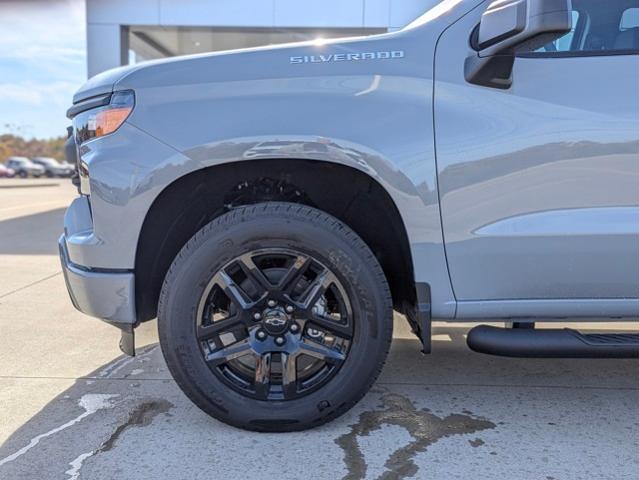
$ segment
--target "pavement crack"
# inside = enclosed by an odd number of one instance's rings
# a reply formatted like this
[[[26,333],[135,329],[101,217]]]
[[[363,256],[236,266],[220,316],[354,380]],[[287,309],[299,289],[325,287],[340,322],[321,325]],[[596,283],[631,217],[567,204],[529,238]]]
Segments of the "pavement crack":
[[[365,437],[387,425],[399,426],[407,430],[413,440],[393,451],[385,462],[386,471],[378,478],[382,480],[397,480],[414,476],[419,470],[414,461],[415,456],[440,439],[454,435],[462,435],[497,427],[494,423],[485,419],[465,414],[452,414],[441,418],[424,409],[419,411],[407,397],[394,393],[382,395],[384,410],[366,411],[360,414],[358,422],[351,426],[351,431],[335,439],[335,443],[341,447],[344,453],[344,461],[348,472],[342,480],[357,480],[366,478],[367,466],[364,455],[357,441],[358,437]]]
[[[0,299],[5,298],[13,294],[17,293],[48,280],[62,274],[62,270],[57,272],[40,279],[18,288],[0,295]]]
[[[116,428],[112,434],[95,450],[81,454],[68,464],[72,467],[65,472],[69,476],[69,480],[78,480],[81,469],[85,460],[98,454],[107,452],[113,449],[117,441],[127,429],[135,427],[145,427],[150,425],[156,416],[163,413],[167,413],[170,409],[175,408],[173,404],[165,399],[147,401],[138,405],[133,410],[129,412],[128,418]]]

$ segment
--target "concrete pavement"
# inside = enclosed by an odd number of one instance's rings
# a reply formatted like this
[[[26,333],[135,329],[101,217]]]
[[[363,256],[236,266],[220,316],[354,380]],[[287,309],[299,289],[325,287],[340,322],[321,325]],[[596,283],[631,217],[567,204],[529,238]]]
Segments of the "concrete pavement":
[[[56,239],[60,231],[64,206],[74,197],[74,190],[66,181],[0,181],[0,479],[48,479],[249,478],[316,479],[335,478],[530,479],[639,478],[639,361],[629,360],[533,360],[490,357],[469,352],[465,345],[466,326],[436,325],[433,355],[423,357],[401,318],[396,318],[396,333],[388,363],[373,390],[348,414],[334,422],[311,431],[291,434],[256,434],[234,429],[209,418],[188,401],[169,376],[158,345],[154,321],[138,329],[138,356],[134,359],[122,356],[117,348],[118,331],[75,311],[68,300],[57,259]],[[29,188],[2,188],[14,184],[37,184],[54,185]]]

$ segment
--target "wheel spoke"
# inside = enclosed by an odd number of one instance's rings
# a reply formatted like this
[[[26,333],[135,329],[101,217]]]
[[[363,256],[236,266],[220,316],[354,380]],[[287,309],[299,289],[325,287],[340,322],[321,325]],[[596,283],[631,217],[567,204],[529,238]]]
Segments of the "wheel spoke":
[[[281,356],[282,384],[282,390],[284,398],[287,399],[295,397],[297,393],[297,371],[296,362],[297,356],[289,354],[282,353]]]
[[[317,302],[335,280],[334,275],[329,271],[325,269],[316,277],[306,290],[305,294],[303,296],[302,305],[304,309],[310,310]]]
[[[252,353],[253,351],[250,345],[248,336],[245,339],[210,353],[206,357],[206,361],[216,365],[229,362],[230,361]]]
[[[236,315],[217,321],[207,325],[198,325],[197,330],[197,337],[199,341],[204,341],[219,335],[224,332],[231,330],[235,327],[240,326],[242,322],[241,318]]]
[[[271,363],[271,353],[265,353],[260,355],[256,355],[255,374],[254,388],[257,396],[262,399],[267,399],[270,391]]]
[[[306,325],[312,324],[322,330],[342,338],[350,340],[353,336],[352,322],[349,320],[346,324],[338,322],[316,314],[312,314]]]
[[[254,261],[250,253],[243,255],[238,259],[238,264],[244,273],[255,285],[257,287],[266,292],[273,290],[274,287],[257,266]]]
[[[214,282],[219,285],[229,298],[232,301],[240,308],[243,310],[247,310],[255,303],[251,301],[242,290],[230,277],[227,273],[222,270],[214,278]]]
[[[280,281],[277,288],[289,294],[290,295],[312,262],[308,256],[298,255],[292,265]]]
[[[344,354],[336,350],[312,341],[306,340],[300,343],[300,353],[332,363],[341,363],[345,358]]]

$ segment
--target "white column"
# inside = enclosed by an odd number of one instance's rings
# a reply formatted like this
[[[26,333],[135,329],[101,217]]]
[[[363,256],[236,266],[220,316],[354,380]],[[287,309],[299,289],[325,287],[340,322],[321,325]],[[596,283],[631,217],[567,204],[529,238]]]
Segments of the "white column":
[[[87,23],[87,70],[89,78],[103,71],[122,65],[122,47],[121,28],[120,24],[97,24]]]

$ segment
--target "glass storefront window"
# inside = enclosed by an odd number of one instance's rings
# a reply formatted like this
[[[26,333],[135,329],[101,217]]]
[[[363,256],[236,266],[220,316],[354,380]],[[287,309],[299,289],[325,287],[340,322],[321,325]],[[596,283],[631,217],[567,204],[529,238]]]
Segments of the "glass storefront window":
[[[206,27],[170,27],[148,26],[129,26],[127,35],[129,64],[139,63],[145,61],[173,56],[227,50],[310,40],[321,38],[331,38],[357,36],[384,33],[387,29],[373,28],[314,29],[292,28],[281,29],[269,28],[228,28]]]

